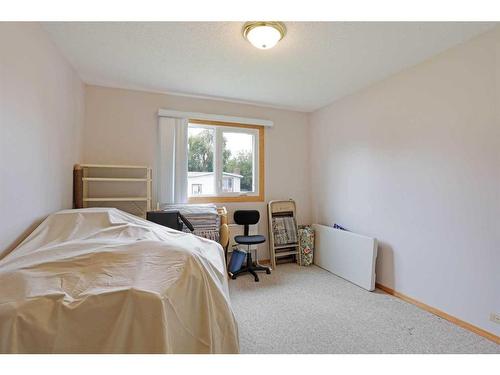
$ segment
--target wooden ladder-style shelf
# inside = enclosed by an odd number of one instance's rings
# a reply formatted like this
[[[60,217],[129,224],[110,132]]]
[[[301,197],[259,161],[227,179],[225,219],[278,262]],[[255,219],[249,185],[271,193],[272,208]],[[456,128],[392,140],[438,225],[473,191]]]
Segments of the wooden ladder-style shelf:
[[[82,208],[91,207],[91,202],[104,202],[113,204],[113,202],[145,202],[145,206],[141,215],[145,217],[147,211],[151,210],[152,204],[152,169],[147,166],[123,165],[85,164],[78,164],[74,166],[73,174],[74,180],[74,208]],[[124,184],[131,183],[138,183],[145,184],[146,196],[122,196],[122,194],[101,196],[89,196],[89,183],[104,183],[110,183]],[[115,172],[109,176],[105,176],[108,170],[119,170],[124,173],[124,177],[117,177]],[[131,172],[137,173],[139,171],[141,177],[125,177]],[[100,176],[91,176],[93,170],[101,170]]]

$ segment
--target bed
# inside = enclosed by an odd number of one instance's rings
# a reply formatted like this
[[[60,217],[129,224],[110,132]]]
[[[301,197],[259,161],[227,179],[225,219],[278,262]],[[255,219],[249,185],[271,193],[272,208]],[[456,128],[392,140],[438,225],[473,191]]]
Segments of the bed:
[[[239,353],[237,324],[230,304],[223,249],[216,242],[160,226],[116,209],[102,208],[90,208],[61,211],[51,215],[13,251],[0,260],[0,353]]]

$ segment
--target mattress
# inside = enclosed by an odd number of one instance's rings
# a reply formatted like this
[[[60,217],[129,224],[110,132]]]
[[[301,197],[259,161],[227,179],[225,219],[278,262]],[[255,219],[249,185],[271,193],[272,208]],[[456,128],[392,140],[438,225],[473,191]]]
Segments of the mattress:
[[[223,250],[219,244],[196,236],[167,228],[115,209],[99,208],[60,211],[49,216],[28,238],[0,261],[0,353],[235,353],[239,351],[238,332],[229,297]]]

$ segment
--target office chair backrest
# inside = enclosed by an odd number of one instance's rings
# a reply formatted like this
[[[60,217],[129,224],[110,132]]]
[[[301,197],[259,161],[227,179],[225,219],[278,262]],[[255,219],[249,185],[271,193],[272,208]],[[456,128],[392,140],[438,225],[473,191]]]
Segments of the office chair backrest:
[[[234,212],[234,219],[235,223],[240,225],[244,225],[244,235],[248,237],[249,231],[249,225],[257,224],[260,218],[260,214],[259,211],[255,210],[238,210]]]

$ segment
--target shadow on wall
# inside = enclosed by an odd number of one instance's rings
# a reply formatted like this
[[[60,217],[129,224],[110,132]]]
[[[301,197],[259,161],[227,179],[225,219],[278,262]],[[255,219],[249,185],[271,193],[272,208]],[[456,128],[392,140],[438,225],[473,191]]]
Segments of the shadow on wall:
[[[394,252],[391,246],[385,242],[379,241],[378,245],[376,265],[376,282],[381,284],[387,287],[394,289]]]

